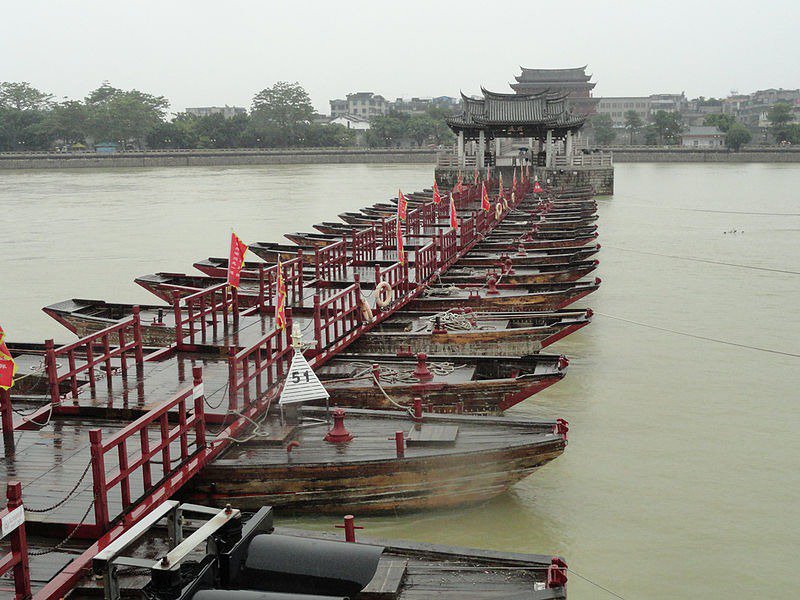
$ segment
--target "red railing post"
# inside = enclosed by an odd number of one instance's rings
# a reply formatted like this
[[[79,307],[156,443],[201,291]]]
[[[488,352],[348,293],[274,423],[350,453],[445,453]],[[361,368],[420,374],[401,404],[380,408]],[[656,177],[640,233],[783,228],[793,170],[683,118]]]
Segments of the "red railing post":
[[[143,344],[141,330],[141,324],[140,307],[137,305],[133,305],[133,325],[134,351],[135,361],[137,366],[143,364]]]
[[[182,337],[183,339],[182,329],[180,301],[181,297],[180,292],[174,290],[173,295],[173,308],[175,324],[175,333],[176,347],[179,351],[183,349]]]
[[[12,555],[14,561],[13,574],[15,590],[15,600],[28,600],[31,596],[30,574],[28,558],[28,547],[24,521],[20,526],[15,529],[10,537],[10,543]],[[7,507],[10,512],[22,505],[22,484],[17,481],[10,481],[7,485]]]
[[[231,287],[231,301],[233,321],[234,326],[238,326],[239,320],[239,310],[238,289],[234,287]]]
[[[297,272],[298,273],[297,280],[298,282],[297,287],[299,298],[298,303],[299,307],[303,308],[303,292],[304,288],[303,275],[303,270],[304,266],[303,261],[303,254],[301,249],[298,249],[297,256],[298,261]]]
[[[8,390],[0,389],[0,416],[2,420],[2,424],[4,447],[4,451],[7,456],[13,454],[15,445],[12,407],[10,394]]]
[[[60,392],[58,378],[58,370],[53,339],[47,339],[45,342],[45,360],[51,399],[51,404],[58,404],[60,397]]]
[[[229,409],[233,411],[237,409],[237,387],[236,356],[236,349],[231,346],[228,350],[229,380],[228,385]]]
[[[259,312],[262,314],[266,312],[265,297],[265,273],[266,265],[259,265],[258,271],[259,281],[259,287],[258,302]]]
[[[103,531],[107,530],[109,523],[109,511],[105,476],[106,477],[104,461],[104,452],[102,440],[102,431],[99,429],[91,429],[89,433],[90,442],[91,466],[93,482],[94,508],[96,525]]]
[[[192,370],[193,376],[194,421],[196,444],[198,450],[206,447],[205,415],[204,412],[205,400],[202,375],[202,367],[198,366],[194,366]]]
[[[317,352],[320,353],[323,347],[322,342],[322,334],[321,311],[319,294],[314,294],[314,333],[317,344]]]

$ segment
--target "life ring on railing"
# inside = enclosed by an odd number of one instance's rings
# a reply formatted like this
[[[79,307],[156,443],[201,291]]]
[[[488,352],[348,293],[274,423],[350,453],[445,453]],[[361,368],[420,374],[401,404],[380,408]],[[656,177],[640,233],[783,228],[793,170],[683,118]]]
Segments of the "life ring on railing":
[[[362,296],[360,296],[358,302],[360,316],[363,322],[368,324],[373,322],[374,318],[373,312],[365,298]]]
[[[500,201],[498,201],[495,206],[495,215],[497,220],[500,220],[502,216],[503,212],[503,207]]]
[[[381,281],[376,287],[375,291],[376,295],[376,308],[381,309],[381,310],[387,307],[394,299],[394,293],[389,283],[385,281]]]
[[[508,210],[509,207],[508,202],[508,201],[504,196],[503,201],[504,210]]]

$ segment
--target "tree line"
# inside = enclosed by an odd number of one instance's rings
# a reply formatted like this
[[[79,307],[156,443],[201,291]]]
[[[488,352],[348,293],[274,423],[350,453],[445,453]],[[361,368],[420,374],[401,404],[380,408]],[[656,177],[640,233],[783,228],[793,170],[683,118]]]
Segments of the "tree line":
[[[643,132],[645,145],[676,145],[680,143],[681,133],[687,130],[681,114],[677,112],[658,111],[652,115],[652,122],[645,124],[637,111],[629,110],[624,114],[624,127],[629,137],[629,143],[633,144],[635,137]],[[770,122],[770,132],[778,143],[800,144],[800,125],[791,122],[793,117],[791,104],[777,103],[768,110],[767,117]],[[748,128],[729,114],[709,114],[704,120],[704,125],[715,126],[724,133],[726,146],[735,151],[752,141],[752,134]],[[610,114],[598,114],[591,119],[596,142],[601,145],[611,145],[618,137]],[[716,99],[710,99],[707,105],[715,105]]]
[[[421,146],[426,143],[444,143],[452,140],[452,134],[444,123],[445,109],[431,109],[428,113],[417,115],[395,114],[374,118],[362,141],[357,132],[342,125],[322,122],[314,110],[307,91],[298,83],[280,82],[257,93],[253,98],[249,113],[226,118],[221,114],[198,116],[183,112],[168,117],[169,102],[166,98],[135,90],[119,89],[106,82],[82,99],[57,101],[53,94],[39,90],[25,82],[0,82],[0,151],[14,151],[88,148],[102,142],[112,142],[125,149],[262,148],[309,147],[342,147],[364,142],[373,147],[392,147],[411,142]]]

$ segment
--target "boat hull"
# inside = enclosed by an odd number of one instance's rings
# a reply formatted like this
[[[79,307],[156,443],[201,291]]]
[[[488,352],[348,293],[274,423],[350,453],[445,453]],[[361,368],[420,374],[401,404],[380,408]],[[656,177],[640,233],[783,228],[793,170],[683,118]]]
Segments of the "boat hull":
[[[366,515],[453,508],[483,502],[503,493],[513,485],[563,453],[566,441],[554,437],[551,441],[534,443],[498,450],[379,461],[362,461],[343,464],[292,464],[290,457],[285,464],[225,464],[224,460],[209,464],[193,481],[191,490],[187,495],[190,500],[214,503],[218,506],[232,505],[244,510],[256,510],[262,506],[269,505],[288,512],[312,512],[316,514],[337,514],[350,513]]]
[[[429,296],[416,298],[407,306],[407,310],[431,311],[440,312],[465,307],[469,307],[477,311],[524,312],[536,310],[556,310],[567,306],[595,291],[600,286],[591,285],[555,292],[530,293],[522,295],[494,296],[490,295],[482,295],[478,298],[469,298],[462,296],[440,297]]]

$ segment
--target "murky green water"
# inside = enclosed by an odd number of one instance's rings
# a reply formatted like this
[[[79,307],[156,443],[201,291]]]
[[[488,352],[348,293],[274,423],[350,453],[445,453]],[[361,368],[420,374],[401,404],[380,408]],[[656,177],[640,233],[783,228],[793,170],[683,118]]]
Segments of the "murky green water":
[[[553,347],[571,357],[569,377],[515,410],[514,414],[561,416],[571,421],[570,445],[565,455],[494,502],[467,510],[360,521],[368,534],[522,551],[563,553],[574,570],[628,598],[788,598],[799,590],[800,504],[800,359],[687,337],[598,315],[593,324]],[[42,305],[73,296],[131,302],[153,300],[132,278],[151,271],[191,271],[192,260],[225,254],[231,226],[247,241],[277,240],[285,230],[308,230],[312,223],[393,195],[398,187],[408,191],[430,185],[433,170],[428,166],[325,165],[245,168],[197,168],[152,170],[0,172],[0,320],[11,340],[71,339],[69,335],[39,310]],[[601,290],[583,302],[600,313],[705,337],[800,354],[800,165],[637,165],[618,165],[614,200],[601,202]],[[790,274],[679,260],[641,251],[794,271]],[[611,597],[572,574],[571,598]],[[303,519],[302,524],[328,529],[335,523],[329,519]],[[740,214],[736,213],[790,213],[794,216]]]

